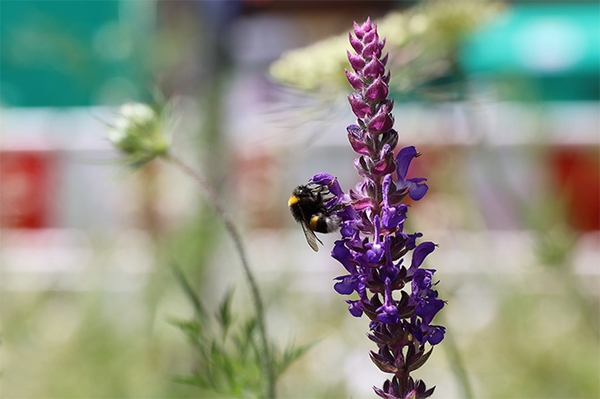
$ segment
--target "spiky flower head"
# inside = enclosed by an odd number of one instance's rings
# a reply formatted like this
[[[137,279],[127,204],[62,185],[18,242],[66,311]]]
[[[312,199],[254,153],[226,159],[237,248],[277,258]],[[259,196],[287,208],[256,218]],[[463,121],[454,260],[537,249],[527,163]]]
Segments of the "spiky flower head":
[[[119,115],[113,126],[111,126],[107,135],[108,140],[120,151],[126,156],[126,162],[133,166],[138,167],[142,166],[158,157],[166,155],[169,149],[171,141],[168,126],[167,128],[168,117],[167,113],[142,103],[126,103],[119,108]]]

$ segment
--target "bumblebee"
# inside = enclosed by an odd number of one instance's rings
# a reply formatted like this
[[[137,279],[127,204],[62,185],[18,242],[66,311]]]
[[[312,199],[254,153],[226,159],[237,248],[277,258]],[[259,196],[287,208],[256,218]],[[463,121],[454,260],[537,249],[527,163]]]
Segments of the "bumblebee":
[[[315,235],[315,232],[328,233],[335,231],[339,228],[341,221],[339,217],[333,213],[338,207],[326,207],[325,203],[333,198],[327,186],[316,185],[302,185],[297,187],[293,192],[288,201],[288,205],[292,215],[297,222],[301,224],[305,236],[308,244],[316,253],[319,249],[317,242],[323,245],[322,241]]]

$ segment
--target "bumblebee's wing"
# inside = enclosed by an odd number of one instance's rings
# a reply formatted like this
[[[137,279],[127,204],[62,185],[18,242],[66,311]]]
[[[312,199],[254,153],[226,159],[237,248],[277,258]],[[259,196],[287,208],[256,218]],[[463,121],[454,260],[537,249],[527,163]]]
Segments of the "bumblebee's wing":
[[[315,252],[318,252],[319,248],[317,244],[317,242],[321,243],[322,246],[323,244],[317,237],[314,232],[309,227],[305,222],[301,222],[301,225],[308,244]]]

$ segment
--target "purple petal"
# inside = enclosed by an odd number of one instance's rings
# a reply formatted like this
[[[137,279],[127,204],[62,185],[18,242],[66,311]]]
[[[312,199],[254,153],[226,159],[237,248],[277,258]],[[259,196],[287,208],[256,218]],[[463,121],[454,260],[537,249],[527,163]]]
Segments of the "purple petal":
[[[311,179],[311,181],[319,185],[326,186],[330,185],[330,184],[336,180],[336,178],[332,175],[327,173],[321,172],[323,173],[318,173],[314,175]]]
[[[427,341],[432,345],[436,345],[440,343],[443,339],[445,334],[446,329],[442,326],[430,326],[430,330],[427,335]]]
[[[426,257],[432,252],[433,252],[436,246],[433,242],[424,242],[418,245],[413,252],[413,254],[410,268],[409,269],[409,275],[414,273],[420,266],[423,262]]]
[[[357,286],[357,280],[356,276],[347,275],[349,276],[343,276],[337,277],[333,280],[338,280],[338,282],[334,284],[335,291],[342,295],[350,295],[356,290]]]
[[[383,226],[387,229],[392,229],[398,226],[406,220],[406,205],[402,204],[395,207],[385,208],[383,209],[382,222]]]
[[[404,182],[406,178],[406,174],[407,174],[410,163],[417,153],[415,146],[408,146],[401,149],[396,157],[397,161],[397,169],[396,167],[397,172],[398,180]]]
[[[348,309],[351,315],[355,317],[361,317],[363,313],[362,305],[360,301],[356,300],[348,300],[346,301],[349,305]]]
[[[388,324],[396,324],[399,320],[399,316],[397,307],[392,305],[390,306],[383,305],[377,309],[378,314],[377,317],[378,321]]]
[[[348,272],[353,274],[356,273],[356,268],[355,264],[351,262],[352,258],[352,254],[348,248],[344,244],[344,240],[337,240],[334,245],[334,247],[331,252],[331,256],[343,265]]]
[[[430,299],[423,302],[422,306],[418,306],[415,310],[415,314],[420,317],[421,317],[424,323],[429,324],[437,313],[443,308],[445,304],[443,300],[437,299]]]
[[[415,248],[416,246],[416,240],[421,237],[423,236],[423,234],[419,232],[415,232],[417,233],[409,234],[407,237],[406,245],[407,249],[411,250]]]
[[[417,201],[423,198],[427,192],[429,187],[425,184],[418,184],[413,180],[417,180],[422,181],[427,179],[421,178],[417,178],[415,179],[409,179],[409,181],[413,184],[410,184],[410,188],[409,195],[412,200]]]
[[[366,254],[367,258],[371,263],[375,263],[379,262],[382,258],[385,252],[383,247],[379,244],[374,244],[368,243],[370,244],[367,244],[369,249],[367,250]]]
[[[342,198],[345,194],[341,187],[337,178],[333,178],[335,179],[329,186],[329,191],[336,196],[338,200]]]

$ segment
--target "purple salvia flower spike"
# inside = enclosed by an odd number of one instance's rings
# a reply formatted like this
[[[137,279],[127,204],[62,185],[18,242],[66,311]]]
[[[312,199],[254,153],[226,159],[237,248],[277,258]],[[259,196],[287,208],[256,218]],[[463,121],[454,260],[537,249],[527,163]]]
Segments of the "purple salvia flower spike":
[[[422,381],[412,379],[410,372],[422,366],[428,358],[430,349],[425,347],[439,344],[444,339],[445,327],[431,324],[435,316],[445,305],[434,288],[433,276],[435,270],[421,268],[426,258],[437,246],[431,242],[417,243],[423,233],[404,233],[404,228],[408,206],[401,202],[408,196],[414,200],[421,200],[428,190],[425,178],[407,178],[410,162],[419,155],[414,146],[404,147],[394,156],[394,151],[398,141],[398,132],[394,130],[393,99],[388,98],[390,74],[386,69],[388,54],[382,55],[386,40],[379,38],[376,25],[368,19],[360,25],[355,22],[349,40],[354,53],[347,53],[352,70],[345,70],[346,77],[355,92],[348,96],[350,107],[357,118],[356,123],[347,126],[348,141],[358,156],[353,163],[362,180],[345,194],[335,177],[325,173],[315,175],[311,181],[326,195],[325,210],[340,221],[340,239],[336,241],[330,255],[343,266],[347,274],[335,278],[334,288],[341,296],[357,293],[358,299],[347,300],[349,313],[354,317],[368,316],[370,332],[367,336],[378,346],[378,351],[371,351],[371,360],[383,371],[394,375],[379,388],[373,387],[379,397],[391,399],[425,399],[433,393]],[[410,265],[405,267],[409,257]]]

